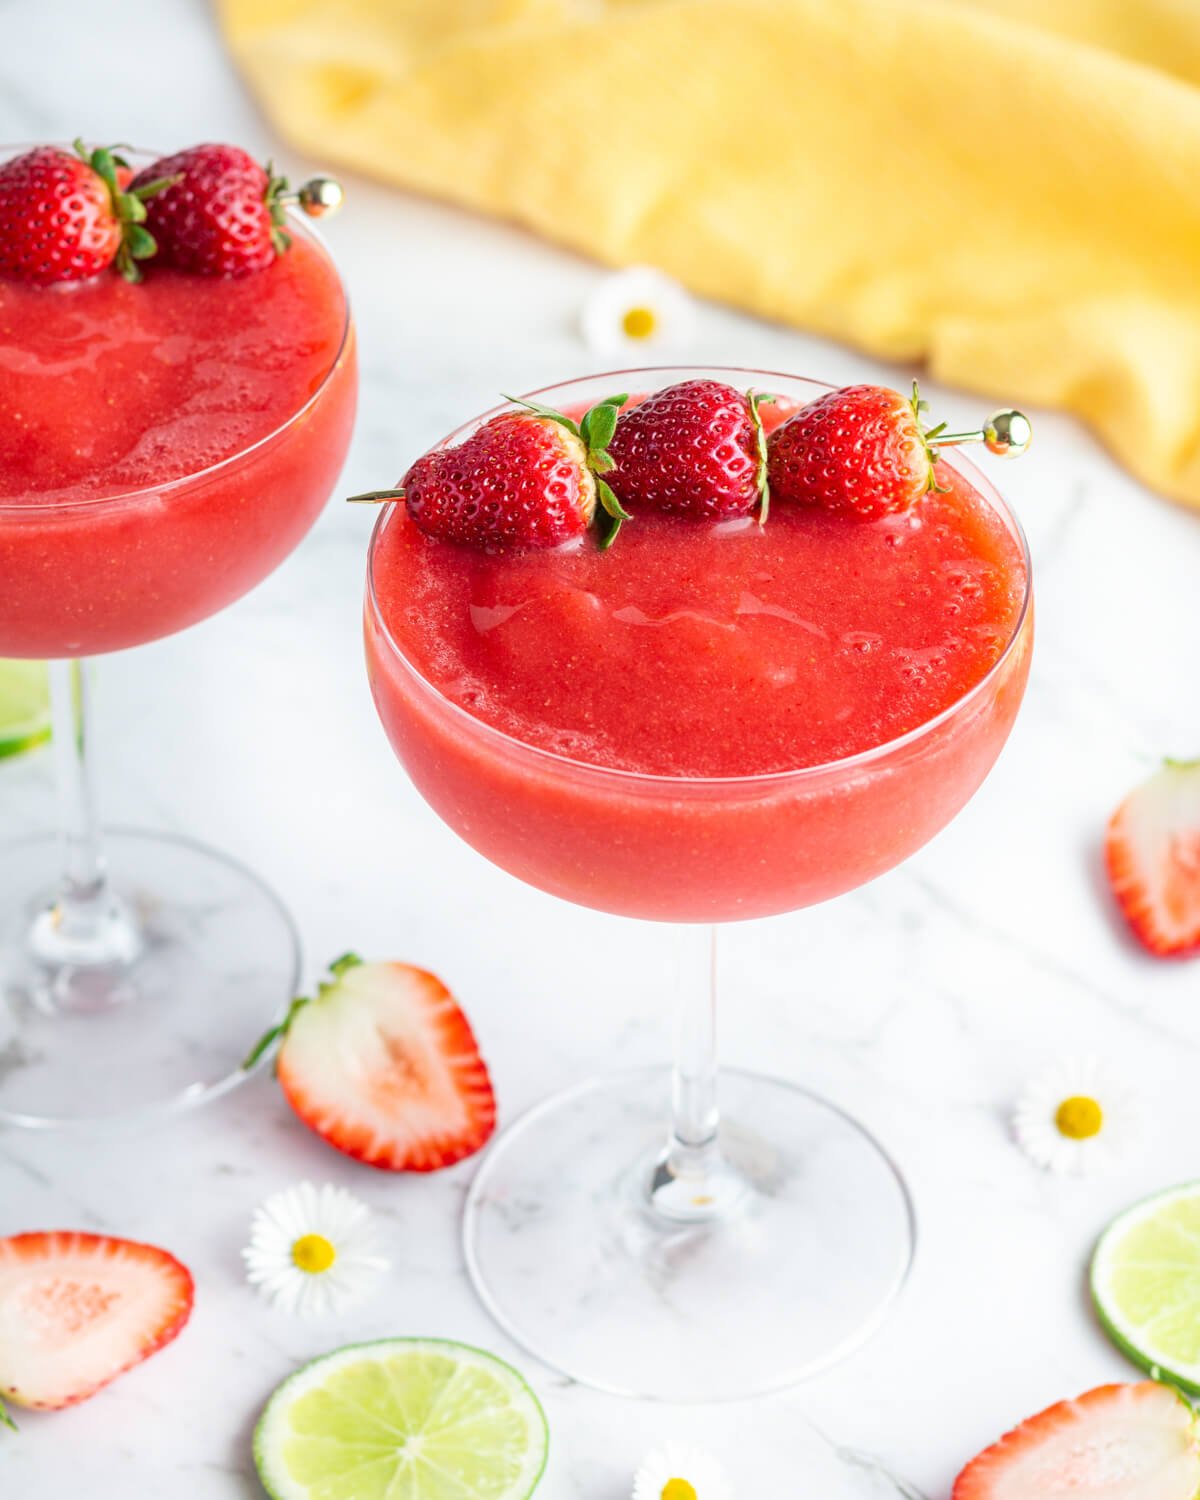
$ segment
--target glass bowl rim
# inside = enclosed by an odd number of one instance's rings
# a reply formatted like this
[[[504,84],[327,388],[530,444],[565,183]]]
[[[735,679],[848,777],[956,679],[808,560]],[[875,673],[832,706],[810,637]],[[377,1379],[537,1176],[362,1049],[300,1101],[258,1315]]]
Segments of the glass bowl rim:
[[[374,523],[367,555],[367,605],[391,655],[420,688],[470,731],[538,763],[547,762],[574,776],[618,779],[625,785],[640,783],[661,789],[742,788],[771,787],[798,781],[818,781],[862,770],[898,754],[957,717],[982,698],[1004,670],[1024,636],[1032,605],[1032,561],[1028,541],[1020,520],[988,477],[956,449],[942,457],[968,478],[1005,522],[1018,544],[1024,571],[1023,597],[1007,643],[984,675],[952,703],[904,734],[839,759],[776,771],[725,776],[691,776],[637,771],[581,760],[525,741],[484,721],[447,697],[419,671],[396,642],[379,607],[374,578],[374,566],[380,538],[399,501],[388,502]],[[612,380],[619,390],[628,377],[668,375],[680,378],[740,377],[754,383],[764,380],[800,381],[821,392],[836,389],[834,385],[797,374],[737,366],[658,365],[599,372],[549,384],[523,394],[519,399],[540,400],[574,386]],[[506,401],[465,422],[430,447],[444,447],[512,406]]]
[[[145,497],[166,495],[183,486],[198,483],[243,460],[274,441],[311,411],[324,393],[341,363],[350,340],[353,320],[348,288],[327,243],[309,218],[289,204],[286,210],[291,227],[316,242],[332,269],[342,295],[344,310],[343,325],[335,354],[317,386],[301,406],[270,431],[244,447],[209,465],[162,482],[143,485],[133,489],[82,498],[24,502],[6,501],[0,494],[0,515],[37,516],[72,512],[97,506],[117,507]],[[67,142],[0,143],[0,160],[7,160],[11,154],[50,144],[65,150],[74,149]],[[164,154],[143,148],[123,147],[124,153],[154,161]]]

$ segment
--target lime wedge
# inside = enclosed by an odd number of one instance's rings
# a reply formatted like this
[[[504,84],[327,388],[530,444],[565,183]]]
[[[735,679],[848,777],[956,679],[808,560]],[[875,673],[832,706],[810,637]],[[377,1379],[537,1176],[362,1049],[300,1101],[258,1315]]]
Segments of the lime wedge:
[[[1155,1379],[1166,1380],[1194,1394],[1200,1394],[1200,1183],[1191,1183],[1144,1200],[1120,1215],[1103,1234],[1093,1255],[1090,1274],[1092,1296],[1101,1321],[1117,1347]]]
[[[539,1482],[546,1463],[549,1436],[542,1408],[523,1378],[512,1367],[483,1351],[449,1341],[398,1338],[345,1347],[310,1363],[280,1385],[269,1400],[254,1434],[254,1455],[262,1483],[274,1500],[499,1500],[527,1500]]]
[[[18,753],[48,739],[50,734],[49,692],[47,671],[44,663],[26,660],[0,660],[0,758]]]

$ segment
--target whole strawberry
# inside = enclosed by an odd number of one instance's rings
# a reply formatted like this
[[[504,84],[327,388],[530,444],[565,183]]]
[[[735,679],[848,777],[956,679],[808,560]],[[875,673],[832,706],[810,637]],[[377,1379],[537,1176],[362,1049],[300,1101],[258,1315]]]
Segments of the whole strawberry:
[[[550,548],[587,534],[599,505],[608,519],[603,545],[609,545],[626,515],[601,475],[612,465],[606,451],[624,395],[595,405],[578,423],[551,409],[524,402],[483,424],[460,445],[429,451],[411,466],[398,488],[351,497],[361,501],[403,499],[413,523],[427,535],[490,552]]]
[[[263,168],[241,148],[219,144],[202,144],[158,160],[133,180],[134,192],[145,181],[168,179],[171,184],[155,195],[149,207],[147,225],[157,242],[161,261],[184,271],[227,278],[262,271],[291,243],[283,227],[286,180]]]
[[[758,506],[763,520],[768,507],[766,445],[758,409],[762,397],[710,379],[696,379],[670,386],[653,393],[622,416],[608,450],[614,463],[609,482],[624,506],[632,511],[653,510],[706,520],[718,520],[747,515]]]
[[[0,165],[0,276],[38,285],[89,279],[116,263],[123,276],[132,281],[141,279],[136,262],[155,254],[155,241],[144,225],[147,200],[162,189],[163,183],[152,174],[137,188],[128,185],[128,164],[109,147],[88,151],[77,140],[74,153],[52,146],[37,147]]]
[[[807,405],[769,436],[769,476],[772,494],[780,502],[815,506],[869,521],[910,509],[925,493],[938,487],[935,471],[936,453],[921,423],[923,408],[915,387],[912,399],[880,386],[856,385],[829,392]]]

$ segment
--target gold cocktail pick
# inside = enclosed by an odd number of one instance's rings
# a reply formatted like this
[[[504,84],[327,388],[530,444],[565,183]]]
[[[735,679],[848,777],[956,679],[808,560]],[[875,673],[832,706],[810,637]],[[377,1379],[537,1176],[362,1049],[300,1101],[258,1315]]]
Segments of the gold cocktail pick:
[[[1009,458],[1020,456],[1028,449],[1033,434],[1030,420],[1021,411],[1014,409],[1002,409],[992,414],[978,430],[959,433],[947,433],[936,427],[924,434],[926,446],[933,449],[981,442],[988,451],[1000,457]]]
[[[296,190],[282,194],[280,201],[295,205],[310,218],[325,217],[338,211],[343,205],[345,194],[343,187],[337,179],[327,176],[316,176],[301,184]]]

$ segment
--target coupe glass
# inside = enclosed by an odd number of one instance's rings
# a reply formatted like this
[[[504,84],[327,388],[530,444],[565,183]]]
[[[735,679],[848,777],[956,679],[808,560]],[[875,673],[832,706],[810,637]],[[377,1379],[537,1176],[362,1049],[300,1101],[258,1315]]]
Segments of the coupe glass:
[[[249,869],[186,838],[122,829],[100,831],[91,781],[90,657],[166,636],[221,610],[265,578],[301,542],[333,490],[348,448],[357,398],[356,346],[345,289],[341,342],[317,389],[281,426],[223,461],[159,485],[79,501],[5,504],[0,465],[0,656],[48,659],[61,808],[61,832],[0,844],[0,1123],[33,1127],[121,1120],[198,1103],[236,1084],[247,1050],[295,992],[299,973],[298,934],[280,901]],[[306,220],[292,213],[291,234],[318,240]]]
[[[914,1217],[906,1184],[886,1151],[865,1128],[831,1103],[782,1079],[717,1068],[715,1042],[717,924],[802,908],[861,885],[904,860],[952,819],[983,781],[1011,729],[1026,683],[1033,634],[1028,552],[1019,524],[984,476],[956,453],[945,453],[1008,527],[1025,562],[1025,593],[1012,637],[987,675],[944,712],[896,740],[839,761],[786,772],[721,779],[644,775],[581,762],[512,739],[446,699],[409,662],[381,618],[374,581],[375,556],[397,512],[393,504],[377,518],[368,565],[365,629],[368,670],[378,711],[397,755],[432,808],[478,852],[522,880],[570,901],[635,918],[704,926],[679,928],[681,1000],[675,1066],[599,1077],[546,1100],[497,1136],[474,1179],[465,1214],[465,1253],[475,1288],[500,1324],[531,1352],[572,1378],[615,1393],[679,1400],[719,1400],[779,1389],[816,1372],[853,1350],[877,1327],[905,1279],[914,1247]],[[618,389],[641,392],[691,378],[718,378],[806,402],[828,388],[784,374],[751,370],[677,368],[610,372],[532,393],[540,403],[573,410]],[[455,444],[494,413],[488,413],[444,439]]]

